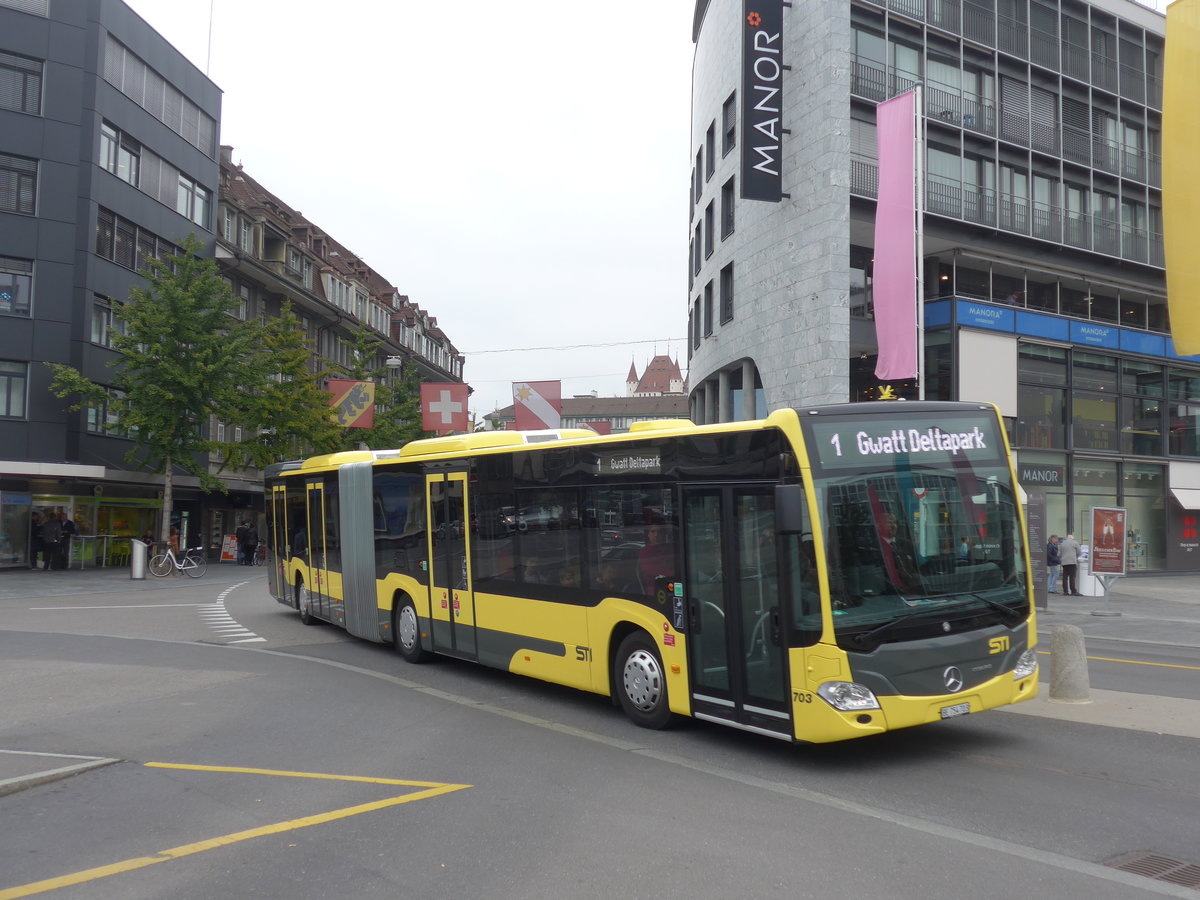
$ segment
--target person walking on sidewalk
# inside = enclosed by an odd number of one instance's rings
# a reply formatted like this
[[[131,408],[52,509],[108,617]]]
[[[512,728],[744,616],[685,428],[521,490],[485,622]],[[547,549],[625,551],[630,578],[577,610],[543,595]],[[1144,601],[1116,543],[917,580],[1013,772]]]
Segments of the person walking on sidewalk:
[[[1081,596],[1078,587],[1078,565],[1080,545],[1075,539],[1073,533],[1069,533],[1059,543],[1059,553],[1062,570],[1063,594],[1077,596]]]
[[[1061,559],[1059,547],[1059,537],[1052,533],[1047,544],[1047,563],[1048,580],[1047,589],[1049,593],[1055,593],[1057,588]]]
[[[43,547],[44,570],[49,571],[57,564],[60,553],[60,546],[62,539],[62,529],[57,515],[52,511],[47,511],[44,522],[41,527],[41,535]]]

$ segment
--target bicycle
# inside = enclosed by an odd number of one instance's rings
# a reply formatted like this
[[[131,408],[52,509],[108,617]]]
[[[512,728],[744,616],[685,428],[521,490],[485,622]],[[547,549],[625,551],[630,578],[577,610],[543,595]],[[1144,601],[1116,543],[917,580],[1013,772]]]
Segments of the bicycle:
[[[251,566],[265,566],[266,547],[265,543],[260,542],[253,553],[251,561]]]
[[[204,575],[207,569],[207,560],[203,553],[203,547],[188,548],[181,557],[176,557],[174,550],[169,546],[165,553],[161,553],[155,556],[150,560],[149,567],[151,574],[157,577],[164,577],[173,572],[185,573],[191,577],[198,578]]]

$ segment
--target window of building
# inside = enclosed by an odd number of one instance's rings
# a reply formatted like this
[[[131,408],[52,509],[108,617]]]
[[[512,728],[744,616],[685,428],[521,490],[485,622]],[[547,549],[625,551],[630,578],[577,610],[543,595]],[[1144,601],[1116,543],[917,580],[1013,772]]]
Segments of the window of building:
[[[24,418],[26,414],[27,380],[28,364],[24,362],[0,361],[0,417],[11,418]]]
[[[719,286],[720,296],[720,321],[723,325],[733,320],[734,314],[734,290],[733,263],[729,263],[721,269]]]
[[[41,105],[43,61],[3,51],[0,51],[0,108],[36,115],[41,114]]]
[[[1081,450],[1117,451],[1119,446],[1117,426],[1117,396],[1075,389],[1072,394],[1072,432],[1074,449]]]
[[[728,154],[736,145],[736,126],[737,116],[736,91],[724,101],[722,113],[723,137],[723,156]]]
[[[706,164],[705,177],[706,181],[712,177],[715,171],[716,160],[715,122],[711,122],[706,132]]]
[[[35,210],[38,168],[38,160],[0,153],[0,211],[33,215]]]
[[[715,213],[714,202],[710,201],[705,210],[704,221],[705,245],[705,258],[711,257],[715,249]]]
[[[1018,413],[1016,427],[1016,443],[1023,447],[1043,449],[1066,447],[1066,426],[1067,418],[1066,389],[1042,385],[1020,384],[1018,388]]]
[[[127,438],[132,437],[135,433],[134,429],[122,428],[119,423],[120,416],[127,403],[124,392],[111,389],[103,399],[89,404],[86,409],[86,429],[89,433],[100,434],[112,437]]]
[[[202,111],[175,87],[128,49],[110,34],[105,45],[103,75],[108,82],[211,158],[216,158],[215,136],[217,131],[215,120]]]
[[[721,191],[721,236],[723,240],[735,232],[735,177],[731,178],[723,184]]]
[[[695,229],[694,244],[696,251],[694,254],[693,267],[693,274],[698,274],[700,270],[702,262],[703,235],[702,230],[702,224],[697,224]]]
[[[179,248],[168,242],[101,207],[97,215],[95,251],[97,255],[130,269],[136,270],[144,266],[146,259],[153,258],[168,262],[179,253]]]
[[[101,295],[94,295],[93,300],[91,326],[91,343],[108,348],[113,347],[113,334],[125,334],[125,323],[120,314],[120,305]]]
[[[704,306],[703,310],[704,320],[704,336],[709,338],[713,333],[714,313],[713,302],[714,304],[713,290],[714,286],[711,280],[705,285],[704,292]]]
[[[703,189],[704,153],[703,146],[696,153],[694,173],[694,202],[698,204],[701,198]]]
[[[246,217],[239,217],[239,225],[238,248],[246,252],[253,252],[253,224],[251,220]]]
[[[177,212],[204,228],[208,228],[208,211],[211,205],[211,192],[204,188],[188,177],[180,173],[177,179],[177,192],[175,208]]]
[[[1018,356],[1018,380],[1022,382],[1065,386],[1067,382],[1067,351],[1063,348],[1031,344],[1020,344]]]
[[[1146,456],[1160,456],[1164,454],[1163,401],[1149,398],[1125,396],[1121,398],[1121,452]]]
[[[105,121],[101,126],[100,157],[99,162],[102,168],[135,187],[140,187],[140,168],[142,149],[140,144]]]
[[[0,314],[28,317],[31,312],[31,305],[33,278],[33,261],[5,256],[0,256]]]
[[[698,296],[694,301],[692,314],[693,332],[693,347],[698,348],[701,342],[702,334],[701,300]]]

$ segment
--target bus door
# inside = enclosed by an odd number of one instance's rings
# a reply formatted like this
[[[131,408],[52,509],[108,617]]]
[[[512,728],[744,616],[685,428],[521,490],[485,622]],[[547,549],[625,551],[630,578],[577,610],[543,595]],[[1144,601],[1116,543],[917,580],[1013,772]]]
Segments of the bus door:
[[[306,485],[307,491],[307,510],[306,523],[307,559],[309,574],[305,586],[312,606],[311,610],[314,615],[327,620],[332,618],[328,582],[329,576],[325,529],[326,515],[326,500],[323,482],[311,482]]]
[[[701,487],[684,489],[685,593],[690,609],[689,662],[693,715],[761,733],[790,739],[793,735],[783,615],[780,605],[780,578],[774,529],[774,494],[771,486],[755,487]]]
[[[476,637],[474,600],[469,561],[470,534],[467,491],[468,472],[437,472],[427,474],[427,506],[429,513],[430,571],[429,575],[433,646],[438,652],[473,660],[477,659],[478,650]]]
[[[286,488],[284,484],[273,484],[268,500],[267,517],[267,553],[265,561],[267,566],[270,591],[276,598],[287,597],[287,580],[284,567],[287,556],[288,539],[286,524]]]

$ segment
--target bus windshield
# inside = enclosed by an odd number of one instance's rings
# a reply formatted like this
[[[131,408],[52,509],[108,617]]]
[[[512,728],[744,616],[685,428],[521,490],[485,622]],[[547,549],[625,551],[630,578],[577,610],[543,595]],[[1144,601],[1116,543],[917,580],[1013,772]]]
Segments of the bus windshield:
[[[839,645],[849,650],[870,651],[881,643],[908,640],[1002,624],[1011,627],[1029,615],[1017,509],[1011,473],[997,419],[990,411],[915,415],[898,410],[895,415],[857,418],[848,414],[806,423],[829,574],[833,621]]]

